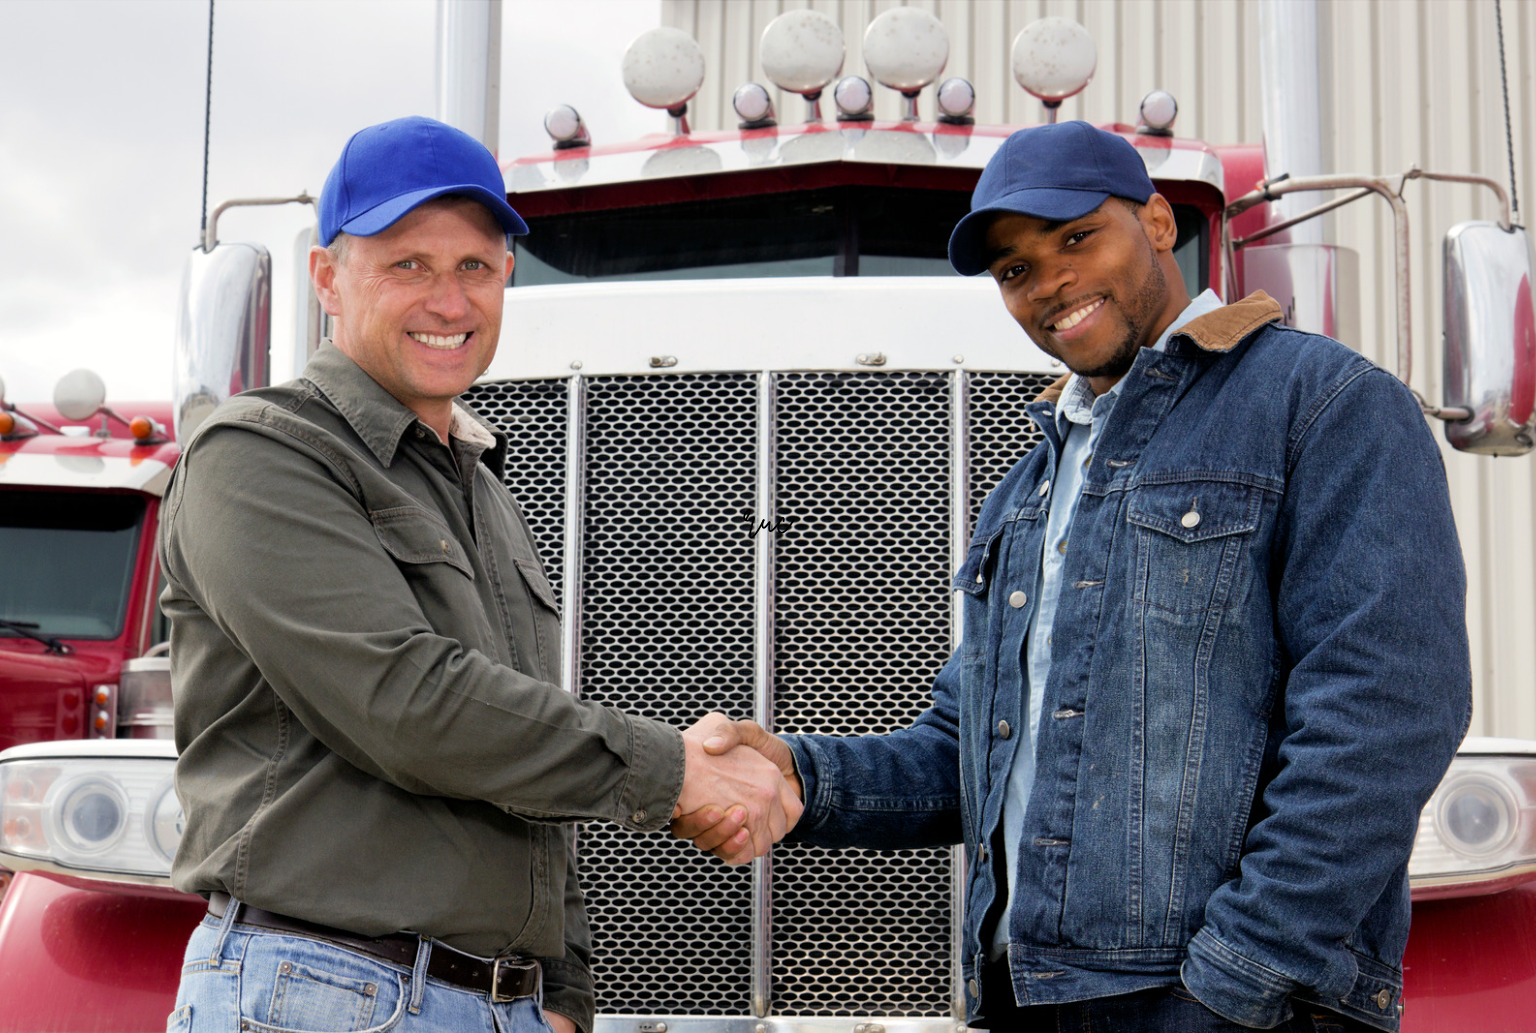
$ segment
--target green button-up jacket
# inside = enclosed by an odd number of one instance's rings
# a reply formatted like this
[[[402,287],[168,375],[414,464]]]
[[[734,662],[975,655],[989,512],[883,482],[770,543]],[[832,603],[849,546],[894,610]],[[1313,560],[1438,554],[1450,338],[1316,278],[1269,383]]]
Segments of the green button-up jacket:
[[[370,936],[411,929],[480,956],[512,950],[544,961],[547,1006],[591,1027],[590,937],[575,869],[570,822],[598,818],[645,831],[666,825],[680,791],[684,765],[681,735],[666,724],[577,699],[561,688],[559,619],[555,599],[522,514],[499,478],[508,457],[505,439],[462,410],[447,445],[343,353],[327,344],[293,383],[236,396],[213,413],[186,448],[167,492],[161,544],[175,702],[176,784],[187,818],[172,881],[187,892],[223,891],[253,906]]]

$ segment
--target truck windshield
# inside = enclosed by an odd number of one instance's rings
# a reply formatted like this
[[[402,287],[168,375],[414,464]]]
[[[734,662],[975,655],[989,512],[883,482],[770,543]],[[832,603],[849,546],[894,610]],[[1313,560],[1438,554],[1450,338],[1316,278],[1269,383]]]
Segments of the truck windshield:
[[[121,633],[146,505],[142,496],[78,492],[16,491],[0,495],[0,619],[37,624],[38,634],[75,639],[112,639]],[[0,629],[0,636],[16,637],[14,632]]]
[[[530,234],[517,238],[512,287],[579,282],[815,276],[954,276],[947,257],[948,236],[969,209],[968,191],[890,187],[846,186],[817,189],[529,218]],[[1207,286],[1208,222],[1194,206],[1175,205],[1180,234],[1175,253],[1192,297]]]

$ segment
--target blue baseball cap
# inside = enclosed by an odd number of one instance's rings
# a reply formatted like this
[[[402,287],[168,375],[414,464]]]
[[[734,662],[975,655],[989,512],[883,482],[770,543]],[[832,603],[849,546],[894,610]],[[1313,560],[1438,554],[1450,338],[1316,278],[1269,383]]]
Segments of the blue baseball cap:
[[[506,202],[504,180],[495,158],[486,147],[467,133],[432,119],[413,115],[366,128],[351,136],[325,182],[319,202],[320,244],[327,247],[341,231],[357,236],[372,236],[385,230],[420,204],[445,195],[462,195],[480,202],[492,213],[508,234],[527,234],[527,225]]]
[[[1155,191],[1142,159],[1126,139],[1079,120],[1022,129],[1009,137],[988,162],[972,195],[971,212],[959,221],[949,241],[950,264],[963,276],[986,271],[985,236],[994,216],[1004,213],[1021,214],[1051,221],[1068,221],[1088,214],[1113,196],[1145,203]]]

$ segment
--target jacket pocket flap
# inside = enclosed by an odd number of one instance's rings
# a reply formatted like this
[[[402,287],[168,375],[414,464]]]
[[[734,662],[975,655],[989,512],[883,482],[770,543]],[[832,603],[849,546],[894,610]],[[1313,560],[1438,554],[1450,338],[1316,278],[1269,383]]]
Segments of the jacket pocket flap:
[[[552,587],[540,564],[535,560],[516,558],[515,562],[523,578],[537,598],[553,611],[559,612],[559,606],[554,595]]]
[[[1001,535],[1003,528],[998,528],[985,538],[974,538],[964,561],[952,581],[952,590],[962,591],[974,596],[985,590],[988,566],[994,545]]]
[[[385,550],[398,561],[411,564],[448,563],[473,580],[473,568],[466,553],[451,531],[439,520],[427,511],[416,507],[399,507],[371,512],[370,517],[377,535]]]
[[[1257,527],[1262,497],[1261,490],[1246,485],[1214,481],[1185,481],[1174,483],[1145,485],[1132,493],[1127,513],[1130,522],[1190,543],[1231,535],[1252,532]]]

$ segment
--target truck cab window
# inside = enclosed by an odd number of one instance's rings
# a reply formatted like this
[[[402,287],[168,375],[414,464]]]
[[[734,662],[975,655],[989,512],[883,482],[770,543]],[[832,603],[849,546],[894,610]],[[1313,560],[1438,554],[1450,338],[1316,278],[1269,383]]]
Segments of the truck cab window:
[[[847,186],[529,218],[530,234],[517,238],[512,287],[581,282],[817,276],[953,276],[946,250],[952,228],[969,209],[970,195],[964,191],[891,187]],[[1180,235],[1174,252],[1192,296],[1204,289],[1208,280],[1208,218],[1193,206],[1174,205]]]
[[[0,510],[0,619],[36,626],[28,629],[42,635],[76,639],[112,639],[122,632],[146,504],[143,496],[57,491],[20,491],[9,494],[10,504]],[[17,632],[0,626],[0,636],[17,638]]]

